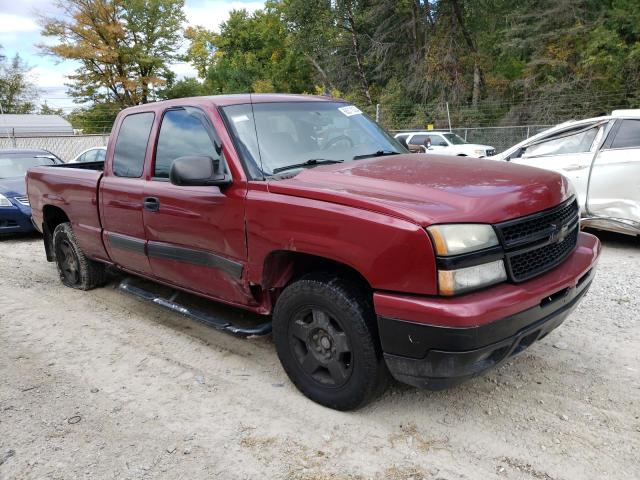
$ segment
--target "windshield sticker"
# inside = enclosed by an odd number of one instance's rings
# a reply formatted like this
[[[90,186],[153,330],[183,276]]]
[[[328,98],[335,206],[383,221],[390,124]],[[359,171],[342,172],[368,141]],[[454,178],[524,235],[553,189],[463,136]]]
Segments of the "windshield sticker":
[[[233,121],[236,123],[240,122],[249,121],[249,117],[246,115],[242,115],[240,116],[232,117]]]
[[[355,106],[351,105],[348,106],[340,107],[337,109],[344,114],[344,115],[349,117],[354,115],[361,114],[362,114],[362,111]]]

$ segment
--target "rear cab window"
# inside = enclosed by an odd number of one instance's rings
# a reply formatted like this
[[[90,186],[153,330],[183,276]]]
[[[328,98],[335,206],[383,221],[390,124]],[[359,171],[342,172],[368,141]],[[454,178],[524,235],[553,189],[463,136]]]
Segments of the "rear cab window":
[[[151,130],[154,120],[154,112],[144,112],[127,115],[121,123],[116,141],[113,159],[113,174],[120,177],[137,178],[142,177],[147,146]]]

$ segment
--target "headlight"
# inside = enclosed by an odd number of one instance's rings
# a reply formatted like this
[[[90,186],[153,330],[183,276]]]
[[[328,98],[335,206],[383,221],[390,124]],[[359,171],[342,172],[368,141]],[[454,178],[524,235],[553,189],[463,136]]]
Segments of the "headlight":
[[[450,296],[459,294],[505,281],[507,278],[503,260],[498,260],[492,262],[470,267],[462,268],[454,270],[438,270],[438,277],[439,293],[442,295]]]
[[[483,149],[476,149],[475,148],[474,153],[479,156],[484,156],[486,155],[486,151]]]
[[[437,255],[442,256],[456,255],[470,252],[499,245],[497,237],[492,226],[485,224],[450,224],[446,225],[435,225],[427,228],[433,240]]]
[[[0,194],[0,207],[6,207],[13,206],[13,205],[4,195]]]

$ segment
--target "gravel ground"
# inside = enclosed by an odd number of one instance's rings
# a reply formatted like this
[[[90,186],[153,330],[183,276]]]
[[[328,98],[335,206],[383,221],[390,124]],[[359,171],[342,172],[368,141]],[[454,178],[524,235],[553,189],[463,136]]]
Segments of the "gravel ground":
[[[88,293],[65,288],[58,282],[53,264],[47,263],[38,237],[0,239],[0,479],[29,478],[141,478],[198,479],[202,478],[351,479],[625,479],[640,478],[640,301],[640,240],[601,233],[604,249],[594,285],[575,313],[557,330],[502,367],[457,388],[441,392],[426,392],[396,384],[377,402],[355,413],[340,413],[315,405],[296,391],[280,368],[271,338],[239,340],[128,296],[116,289],[116,282]]]

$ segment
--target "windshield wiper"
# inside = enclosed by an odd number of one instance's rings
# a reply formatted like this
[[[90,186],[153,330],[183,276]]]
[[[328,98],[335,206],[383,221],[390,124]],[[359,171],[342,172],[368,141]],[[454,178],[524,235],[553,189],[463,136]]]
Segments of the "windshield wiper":
[[[377,151],[369,154],[357,155],[353,157],[353,160],[355,160],[367,158],[384,156],[391,155],[395,155],[399,154],[399,152],[389,151],[379,150]]]
[[[318,165],[329,164],[341,163],[345,160],[335,160],[315,158],[314,159],[310,159],[302,163],[285,166],[276,168],[273,170],[273,174],[292,169]]]

